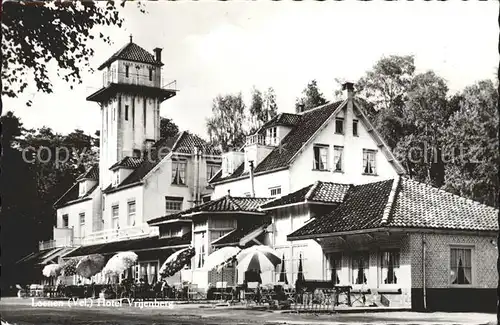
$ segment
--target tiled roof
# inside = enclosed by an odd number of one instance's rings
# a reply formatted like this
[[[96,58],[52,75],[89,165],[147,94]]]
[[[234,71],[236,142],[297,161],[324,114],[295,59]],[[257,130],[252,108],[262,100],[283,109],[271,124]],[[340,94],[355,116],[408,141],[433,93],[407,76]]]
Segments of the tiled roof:
[[[327,104],[300,114],[300,118],[293,118],[297,120],[295,126],[285,137],[277,147],[272,151],[255,167],[255,174],[282,168],[286,168],[290,164],[293,157],[335,111],[341,105],[343,101]],[[243,176],[244,162],[232,174],[226,177],[214,177],[212,183],[223,181],[236,178]]]
[[[85,246],[80,247],[66,255],[64,258],[94,254],[110,255],[122,251],[135,251],[159,249],[163,249],[176,246],[187,245],[191,244],[191,232],[187,232],[183,237],[175,237],[163,238],[153,237],[119,241]]]
[[[329,214],[316,218],[288,236],[292,238],[313,236],[368,229],[389,228],[445,229],[479,231],[498,231],[498,209],[470,200],[423,183],[418,182],[402,176],[396,180],[391,180],[354,186],[348,190],[345,202]],[[394,181],[398,181],[397,186],[392,187]],[[394,198],[390,199],[393,194]]]
[[[217,155],[221,154],[217,150],[210,146],[202,139],[198,136],[185,131],[183,131],[172,137],[165,138],[158,141],[153,145],[149,154],[150,158],[142,160],[142,161],[132,173],[116,187],[110,186],[103,191],[108,193],[119,190],[129,185],[140,182],[170,151],[190,154],[194,153],[194,147],[199,145],[203,154],[212,155]]]
[[[99,179],[99,170],[98,165],[93,165],[95,166],[92,166],[86,171],[79,176],[78,175],[77,181],[84,179],[88,179],[97,180]]]
[[[484,231],[498,231],[498,209],[473,201],[416,181],[403,177],[400,181],[398,188],[398,193],[386,226],[393,227],[429,228],[444,229],[471,230]]]
[[[352,185],[318,181],[313,184],[309,185],[294,192],[271,201],[266,203],[260,207],[264,209],[302,202],[321,203],[342,203],[347,192]]]
[[[188,213],[209,212],[260,212],[259,209],[260,205],[261,205],[269,200],[269,198],[238,197],[234,197],[227,195],[216,200],[210,201],[188,210],[191,211],[180,213],[184,215]]]
[[[262,130],[266,129],[270,127],[282,125],[283,126],[293,126],[297,125],[300,121],[301,119],[301,115],[297,114],[285,113],[281,113],[276,116],[264,124],[260,129]]]
[[[392,187],[393,180],[387,180],[378,182],[365,184],[351,187],[347,192],[346,198],[344,203],[330,213],[315,219],[296,231],[289,235],[289,237],[295,237],[311,235],[326,234],[354,230],[377,228],[380,224]]]
[[[147,51],[141,47],[132,42],[130,42],[115,53],[97,69],[101,70],[108,65],[118,59],[128,60],[131,61],[143,63],[152,64],[159,66],[164,65],[160,62],[155,60],[155,56]]]
[[[131,157],[127,156],[123,158],[123,159],[116,163],[112,165],[109,169],[112,170],[118,167],[131,168],[137,168],[142,163],[142,159],[138,157]]]
[[[54,204],[55,209],[62,207],[66,205],[72,204],[88,200],[91,200],[90,195],[97,189],[99,184],[97,183],[91,188],[87,191],[87,193],[80,197],[79,194],[79,182],[77,182],[72,185],[68,191],[63,194]]]
[[[263,221],[252,225],[248,225],[241,227],[239,227],[224,236],[221,237],[212,242],[211,245],[215,246],[238,245],[241,239],[248,235],[252,232],[262,227],[269,225],[269,223]]]

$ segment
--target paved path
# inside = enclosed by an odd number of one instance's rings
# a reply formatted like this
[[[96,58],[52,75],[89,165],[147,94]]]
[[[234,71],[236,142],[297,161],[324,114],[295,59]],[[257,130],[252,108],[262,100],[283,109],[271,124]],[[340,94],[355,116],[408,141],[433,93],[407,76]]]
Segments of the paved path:
[[[3,298],[0,302],[0,314],[9,324],[26,325],[36,324],[41,325],[69,324],[78,325],[100,325],[121,324],[125,325],[140,324],[156,324],[185,325],[189,324],[200,325],[231,324],[264,325],[292,324],[296,325],[323,324],[337,325],[342,324],[489,324],[494,324],[495,315],[491,314],[467,313],[433,313],[391,312],[334,314],[295,314],[264,311],[242,310],[221,307],[213,308],[199,308],[204,305],[178,305],[158,307],[149,307],[131,306],[125,303],[120,306],[96,306],[95,301],[91,306],[89,302],[81,301],[68,305],[68,301],[63,301],[61,306],[34,306],[31,299]],[[42,300],[35,300],[35,305]]]

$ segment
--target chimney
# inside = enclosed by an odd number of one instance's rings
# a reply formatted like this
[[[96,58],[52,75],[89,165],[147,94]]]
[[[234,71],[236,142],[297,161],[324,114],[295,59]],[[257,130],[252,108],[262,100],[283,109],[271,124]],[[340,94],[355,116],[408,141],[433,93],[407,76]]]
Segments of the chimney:
[[[347,91],[347,99],[351,99],[353,98],[354,90],[354,83],[350,82],[345,82],[342,86],[342,90],[345,91]]]
[[[255,197],[254,177],[254,161],[252,160],[250,161],[249,162],[249,170],[251,186],[251,193],[252,197]]]
[[[298,112],[301,113],[305,111],[305,104],[298,104]]]
[[[153,50],[155,54],[155,59],[157,62],[161,62],[161,55],[162,49],[160,48],[154,48],[154,50]]]

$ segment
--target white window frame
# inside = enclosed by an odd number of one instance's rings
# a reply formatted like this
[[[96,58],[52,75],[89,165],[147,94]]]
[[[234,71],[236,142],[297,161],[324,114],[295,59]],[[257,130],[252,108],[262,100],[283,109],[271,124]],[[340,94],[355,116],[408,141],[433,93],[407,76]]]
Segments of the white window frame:
[[[79,212],[79,236],[81,237],[85,237],[85,221],[86,215],[85,217],[85,212],[81,212],[80,214]],[[83,224],[82,221],[82,215],[83,217]]]
[[[130,226],[135,226],[135,220],[137,208],[136,202],[135,200],[131,200],[127,202],[127,225]],[[133,211],[131,211],[131,207],[133,206],[134,207]]]
[[[334,152],[333,171],[336,172],[343,172],[344,170],[343,166],[344,154],[344,147],[342,146],[334,146]],[[338,158],[340,161],[340,169],[337,169],[337,154],[340,152],[340,157],[338,157]]]
[[[377,175],[377,150],[369,149],[363,149],[362,173],[364,175]],[[368,165],[367,165],[371,160],[372,166],[372,172],[367,172]],[[369,158],[372,157],[372,159]]]
[[[185,160],[172,160],[172,182],[171,184],[175,185],[186,186],[187,184],[187,161]],[[178,170],[179,174],[177,176],[177,172]],[[182,177],[182,173],[184,174]]]
[[[356,251],[351,254],[350,259],[350,281],[353,287],[357,286],[355,287],[367,286],[369,282],[370,274],[370,252],[368,251]],[[358,269],[355,269],[354,266],[355,257],[361,256],[366,257],[366,261],[363,261],[363,270],[365,270],[364,275],[366,279],[366,283],[357,284],[355,280],[356,280],[356,277]]]
[[[119,182],[120,184],[119,170],[115,170],[113,174],[113,186],[118,186]]]
[[[63,214],[62,217],[62,228],[69,228],[69,215],[67,214]]]
[[[181,199],[173,199],[172,197],[166,196],[165,199],[165,211],[167,214],[171,214],[176,213],[180,211],[182,211],[183,202],[183,198]]]
[[[119,221],[119,204],[113,204],[111,208],[111,229],[118,229],[120,228]],[[115,211],[117,212],[115,216]],[[116,228],[115,226],[116,224]]]
[[[327,281],[330,281],[332,277],[332,268],[333,270],[332,262],[334,259],[334,257],[339,258],[339,265],[335,265],[336,274],[338,279],[338,282],[334,284],[337,285],[343,282],[343,276],[342,272],[343,262],[343,256],[342,252],[329,252],[324,254],[324,268],[323,279]]]
[[[208,185],[208,181],[221,169],[221,165],[207,162],[206,167],[206,181]]]
[[[329,145],[319,144],[314,144],[313,147],[313,170],[318,171],[328,171],[329,169],[329,155],[330,147]],[[324,162],[323,163],[322,158],[326,158]],[[324,164],[323,168],[321,168],[321,164]],[[318,157],[316,157],[316,152],[318,153]],[[324,157],[325,152],[326,153],[326,157]]]
[[[282,190],[281,191],[281,186],[277,186],[269,188],[270,197],[277,197],[281,196]]]
[[[475,282],[474,280],[475,272],[475,268],[476,266],[474,262],[474,245],[467,245],[453,244],[449,246],[448,277],[448,283],[450,287],[465,288],[474,286]],[[470,273],[469,284],[454,284],[452,280],[451,274],[452,270],[452,250],[466,250],[470,252]],[[455,272],[458,272],[458,264],[457,269]]]
[[[378,279],[379,287],[395,287],[393,286],[399,287],[402,285],[401,276],[402,278],[401,263],[401,250],[398,248],[386,248],[379,251],[379,275]],[[397,253],[397,261],[394,261],[394,267],[396,282],[394,283],[385,283],[385,274],[386,274],[385,270],[388,266],[388,264],[386,268],[384,261],[385,261],[384,257],[385,253]]]

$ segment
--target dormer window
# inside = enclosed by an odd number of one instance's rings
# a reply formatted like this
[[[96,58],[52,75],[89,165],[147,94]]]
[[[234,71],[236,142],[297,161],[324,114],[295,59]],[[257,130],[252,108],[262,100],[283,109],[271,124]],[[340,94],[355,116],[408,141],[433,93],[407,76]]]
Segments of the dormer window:
[[[268,136],[267,136],[269,143],[267,144],[271,145],[275,145],[278,143],[277,134],[277,127],[272,127],[267,130]]]
[[[113,175],[113,186],[117,186],[118,185],[120,181],[119,172],[120,171],[116,170]]]
[[[79,187],[79,196],[83,196],[86,192],[86,185],[87,185],[85,181],[81,181],[83,182],[80,182]]]

